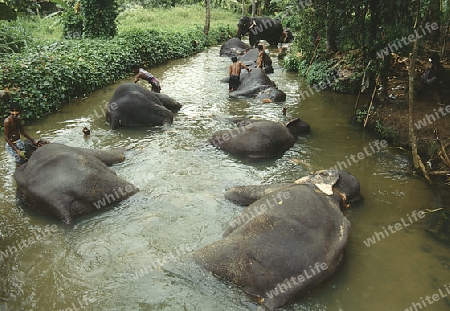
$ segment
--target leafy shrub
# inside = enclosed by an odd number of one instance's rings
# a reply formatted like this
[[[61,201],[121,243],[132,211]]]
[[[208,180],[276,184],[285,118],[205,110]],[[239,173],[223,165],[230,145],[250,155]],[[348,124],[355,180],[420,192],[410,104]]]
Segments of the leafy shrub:
[[[83,20],[82,16],[80,12],[80,3],[76,0],[70,0],[62,13],[61,17],[63,26],[63,34],[64,38],[69,39],[81,39],[83,36]]]
[[[81,7],[81,11],[83,18],[83,24],[84,36],[88,38],[113,38],[117,32],[117,28],[116,19],[119,13],[117,4],[115,0],[80,0]]]
[[[24,27],[13,22],[0,21],[0,54],[12,53],[16,53],[21,52],[24,48],[27,41],[31,40],[31,33],[26,29]]]

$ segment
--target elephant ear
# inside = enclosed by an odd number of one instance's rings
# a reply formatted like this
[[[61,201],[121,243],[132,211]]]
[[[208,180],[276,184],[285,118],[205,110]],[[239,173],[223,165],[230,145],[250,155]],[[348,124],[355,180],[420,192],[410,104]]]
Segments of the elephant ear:
[[[301,134],[306,134],[310,132],[310,128],[309,124],[303,121],[299,118],[296,118],[291,120],[287,123],[285,125],[288,129],[291,134],[295,137],[299,136]]]

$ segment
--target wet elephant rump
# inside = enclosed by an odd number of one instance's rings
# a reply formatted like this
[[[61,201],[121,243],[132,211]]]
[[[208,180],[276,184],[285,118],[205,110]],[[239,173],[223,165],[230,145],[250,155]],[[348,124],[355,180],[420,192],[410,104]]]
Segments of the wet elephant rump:
[[[173,120],[173,115],[171,111],[164,107],[156,104],[150,103],[136,103],[133,105],[127,105],[127,103],[132,102],[132,98],[130,99],[126,97],[120,100],[118,106],[116,113],[119,117],[121,127],[122,126],[128,126],[132,127],[153,125],[160,126],[167,124],[172,124]],[[111,114],[114,115],[113,111]]]
[[[279,191],[290,194],[284,200],[276,201],[273,193],[267,195],[246,208],[232,223],[228,230],[229,234],[222,239],[199,251],[197,257],[199,262],[215,274],[232,282],[243,288],[247,292],[257,296],[264,297],[267,306],[280,306],[311,289],[332,275],[341,261],[344,248],[347,242],[350,225],[348,221],[342,214],[337,203],[330,198],[317,192],[314,188],[308,185],[297,185]],[[317,263],[325,263],[328,268],[305,280],[285,293],[271,298],[265,295],[278,285],[293,277],[298,277]],[[241,217],[246,213],[250,213],[251,217]],[[263,207],[265,203],[264,212],[258,213]]]

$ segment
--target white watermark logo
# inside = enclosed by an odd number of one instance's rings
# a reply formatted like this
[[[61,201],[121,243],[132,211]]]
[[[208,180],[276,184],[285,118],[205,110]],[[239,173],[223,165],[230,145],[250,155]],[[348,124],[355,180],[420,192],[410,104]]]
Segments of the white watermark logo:
[[[433,108],[434,113],[425,115],[426,116],[422,119],[414,123],[415,128],[418,130],[421,128],[432,124],[438,120],[442,117],[447,115],[450,111],[450,105],[448,105],[444,108],[445,107],[441,107],[437,110]]]
[[[333,167],[329,168],[329,170],[342,170],[346,169],[354,164],[356,164],[367,157],[379,152],[388,146],[388,144],[386,140],[376,140],[373,142],[369,143],[369,145],[365,147],[364,147],[362,152],[358,152],[356,155],[352,154],[349,156],[345,156],[345,160],[343,161],[338,161],[336,165]]]
[[[316,262],[314,266],[309,266],[309,270],[303,270],[301,274],[296,277],[294,275],[290,278],[285,280],[281,283],[278,283],[273,289],[266,293],[266,297],[270,299],[279,295],[283,294],[288,291],[293,289],[293,287],[299,285],[309,279],[315,276],[328,269],[328,265],[324,262],[320,263]]]
[[[416,212],[414,209],[411,216],[407,213],[407,220],[410,222],[406,222],[404,218],[401,218],[401,222],[398,222],[393,225],[388,225],[387,229],[383,226],[383,230],[380,232],[374,232],[373,236],[363,241],[366,246],[369,247],[384,239],[388,237],[392,234],[397,232],[411,225],[413,222],[425,217],[425,213],[422,211]]]
[[[53,233],[58,232],[58,226],[54,224],[55,225],[46,225],[44,230],[41,233],[36,230],[32,230],[34,236],[28,237],[28,239],[23,239],[19,242],[16,241],[16,245],[9,245],[5,251],[0,251],[0,261],[9,257],[28,247],[45,238],[47,238]]]
[[[103,198],[98,200],[98,201],[93,203],[96,208],[99,209],[108,205],[117,202],[115,201],[120,201],[127,197],[132,193],[136,192],[139,189],[132,185],[128,185],[124,188],[122,187],[118,187],[116,191],[115,187],[112,192],[108,194],[105,194]]]
[[[428,294],[425,298],[421,297],[420,298],[420,302],[413,302],[411,306],[404,310],[405,311],[417,311],[422,310],[435,302],[436,302],[443,298],[447,297],[450,293],[450,288],[446,285],[444,285],[445,289],[445,291],[440,288],[438,289],[438,293],[435,293],[430,296]]]
[[[439,25],[435,22],[433,23],[427,22],[424,27],[421,27],[420,30],[414,30],[414,33],[400,39],[396,39],[390,43],[384,48],[377,52],[377,56],[380,58],[384,58],[384,56],[388,56],[390,53],[394,53],[403,47],[408,45],[412,43],[435,30],[439,29]]]
[[[341,76],[336,72],[331,74],[325,78],[326,79],[322,81],[309,86],[309,90],[303,90],[305,91],[300,90],[300,101],[305,99],[308,98],[313,95],[317,92],[320,92],[325,90],[328,88],[332,87],[332,85],[338,81],[341,77],[348,77],[351,73],[346,69],[344,69]]]
[[[284,200],[290,199],[290,193],[286,191],[282,191],[275,194],[271,194],[271,197],[267,197],[265,201],[260,204],[252,206],[243,212],[229,224],[234,228],[251,220],[265,212],[267,210],[282,204]]]

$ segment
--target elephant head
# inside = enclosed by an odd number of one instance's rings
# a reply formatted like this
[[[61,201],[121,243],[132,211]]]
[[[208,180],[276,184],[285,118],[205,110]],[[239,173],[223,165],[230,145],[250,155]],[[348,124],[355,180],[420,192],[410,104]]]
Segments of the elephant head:
[[[242,16],[239,21],[237,25],[238,28],[237,31],[236,37],[240,39],[244,35],[248,32],[252,25],[253,21],[250,17],[246,16]]]
[[[305,122],[298,118],[295,118],[286,123],[286,126],[291,134],[295,137],[297,137],[302,134],[306,134],[310,132],[310,128],[309,124]]]
[[[292,32],[289,28],[285,28],[283,31],[282,35],[280,39],[280,43],[289,43],[294,41],[294,37]]]

